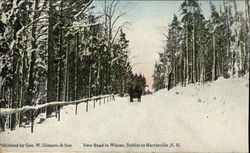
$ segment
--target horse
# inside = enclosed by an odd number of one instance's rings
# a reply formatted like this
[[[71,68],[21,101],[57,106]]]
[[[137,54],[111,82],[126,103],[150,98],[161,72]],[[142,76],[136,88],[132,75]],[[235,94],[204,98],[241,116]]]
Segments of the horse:
[[[140,85],[136,85],[135,88],[132,86],[129,87],[128,92],[130,96],[130,102],[133,102],[133,98],[138,98],[138,102],[141,102],[142,88]]]

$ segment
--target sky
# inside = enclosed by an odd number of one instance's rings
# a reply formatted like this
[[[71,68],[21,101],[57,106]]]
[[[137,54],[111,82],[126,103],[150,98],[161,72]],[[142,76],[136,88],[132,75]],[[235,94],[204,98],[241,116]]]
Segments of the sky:
[[[139,73],[143,74],[146,78],[148,84],[150,88],[154,82],[152,77],[154,69],[154,65],[158,57],[158,53],[161,52],[164,44],[163,42],[165,38],[162,33],[167,31],[167,26],[172,20],[173,13],[178,13],[178,8],[181,3],[180,1],[176,2],[166,1],[139,1],[135,2],[131,2],[128,4],[128,8],[126,16],[124,16],[123,20],[128,21],[132,23],[129,28],[125,30],[127,37],[130,42],[129,46],[130,52],[130,58],[132,65],[132,69],[134,73]]]
[[[123,29],[129,41],[129,48],[130,52],[129,57],[131,62],[133,73],[140,73],[146,77],[147,83],[150,89],[154,81],[152,77],[155,63],[159,59],[158,53],[162,52],[164,43],[165,37],[162,33],[167,33],[167,27],[171,22],[175,13],[178,17],[180,14],[180,6],[183,1],[119,1],[119,7],[117,13],[122,12],[127,12],[119,21],[117,25],[127,22],[131,23],[128,27]],[[210,14],[210,9],[208,1],[200,1],[201,5],[202,12],[207,19]],[[220,1],[213,1],[218,10],[219,8]],[[102,2],[98,1],[93,3],[100,8]]]

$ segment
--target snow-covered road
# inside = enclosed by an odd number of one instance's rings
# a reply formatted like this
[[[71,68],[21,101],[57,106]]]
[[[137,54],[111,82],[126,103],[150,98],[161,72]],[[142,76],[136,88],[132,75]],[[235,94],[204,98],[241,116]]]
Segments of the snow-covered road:
[[[180,152],[248,152],[248,104],[248,96],[249,84],[248,77],[237,79],[220,79],[213,83],[208,83],[204,85],[190,85],[185,88],[177,87],[169,91],[162,90],[151,95],[144,96],[141,103],[138,102],[130,103],[128,97],[123,98],[117,97],[115,101],[100,105],[97,103],[95,110],[90,103],[90,109],[88,113],[85,112],[85,104],[78,105],[78,115],[74,114],[75,106],[68,106],[63,108],[60,122],[55,118],[48,119],[41,124],[35,124],[34,133],[30,133],[30,128],[20,128],[14,131],[1,133],[0,138],[2,144],[30,143],[30,147],[1,147],[2,150],[19,150],[23,151],[27,150],[34,151],[70,151],[134,151],[158,151],[165,152],[169,151]],[[93,143],[102,144],[106,144],[110,147],[94,147]],[[110,143],[125,144],[118,147],[111,147]],[[65,144],[71,144],[67,147],[60,147],[60,143]],[[36,143],[39,143],[45,146],[35,147]],[[161,144],[161,147],[153,146],[155,144]],[[126,146],[128,142],[131,146]],[[48,144],[55,146],[46,146]],[[171,146],[172,143],[175,147]],[[32,143],[34,147],[31,147]]]

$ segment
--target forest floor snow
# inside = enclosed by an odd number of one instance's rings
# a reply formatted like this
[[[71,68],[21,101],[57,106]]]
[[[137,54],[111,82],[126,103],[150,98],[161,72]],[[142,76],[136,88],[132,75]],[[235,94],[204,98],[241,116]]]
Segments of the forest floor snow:
[[[38,119],[36,119],[34,127],[34,133],[30,133],[30,128],[18,128],[14,131],[7,131],[0,134],[0,144],[11,144],[20,143],[28,145],[33,143],[34,147],[5,147],[1,147],[0,151],[74,151],[116,151],[131,152],[135,151],[146,152],[169,152],[248,152],[248,133],[249,93],[249,76],[247,75],[242,78],[226,79],[220,78],[216,81],[202,85],[189,85],[186,87],[175,87],[169,91],[165,89],[161,90],[150,95],[142,96],[142,103],[136,102],[130,103],[128,97],[116,97],[115,101],[103,104],[96,103],[96,107],[94,110],[91,102],[89,105],[89,112],[85,112],[85,104],[78,104],[78,114],[75,116],[75,106],[65,106],[61,112],[61,120],[59,123],[56,118],[50,118],[46,120],[41,124],[37,124]],[[110,147],[87,147],[86,144],[108,144]],[[166,144],[161,147],[139,146],[136,145],[147,144]],[[53,144],[57,145],[61,144],[72,144],[67,147],[55,147],[44,144]],[[109,143],[125,144],[123,147],[111,147]],[[181,147],[169,147],[172,142],[174,146],[177,142]],[[127,147],[125,143],[134,144],[134,147]],[[36,143],[40,143],[42,147],[35,147]]]

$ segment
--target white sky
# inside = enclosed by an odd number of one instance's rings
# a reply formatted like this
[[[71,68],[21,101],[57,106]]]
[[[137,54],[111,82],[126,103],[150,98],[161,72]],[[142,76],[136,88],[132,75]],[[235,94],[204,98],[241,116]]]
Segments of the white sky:
[[[158,60],[158,53],[162,52],[164,37],[162,33],[167,33],[167,26],[171,23],[174,14],[180,15],[179,11],[182,1],[119,1],[119,8],[118,12],[126,12],[126,15],[116,24],[120,24],[124,22],[129,22],[133,23],[126,29],[122,29],[125,31],[127,38],[130,41],[129,44],[131,65],[133,66],[133,72],[143,74],[147,80],[147,84],[151,87],[153,83],[152,75],[153,75],[155,61]],[[208,17],[210,14],[209,1],[200,1],[201,5],[202,11],[205,17]],[[216,5],[217,9],[219,9],[219,4],[222,2],[216,1],[212,2]],[[99,6],[102,2],[98,1],[93,3]]]

